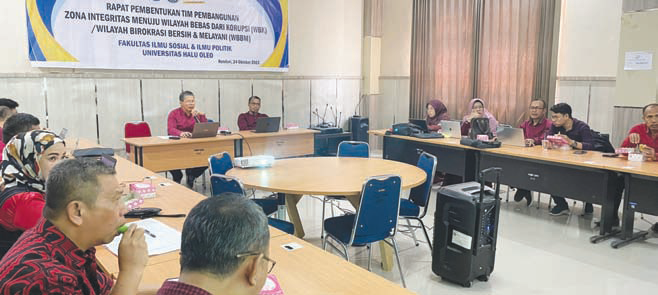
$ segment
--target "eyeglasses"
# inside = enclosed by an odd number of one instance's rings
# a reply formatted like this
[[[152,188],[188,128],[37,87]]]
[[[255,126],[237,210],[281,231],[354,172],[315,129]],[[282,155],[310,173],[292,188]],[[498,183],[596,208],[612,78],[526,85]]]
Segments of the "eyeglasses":
[[[528,108],[531,110],[542,110],[545,108],[543,107],[532,107],[532,106]]]
[[[276,264],[276,261],[273,260],[268,257],[264,254],[260,252],[249,252],[245,253],[241,253],[236,255],[236,258],[241,258],[249,256],[253,256],[263,254],[263,258],[271,265],[268,269],[268,274],[272,272],[273,269]]]

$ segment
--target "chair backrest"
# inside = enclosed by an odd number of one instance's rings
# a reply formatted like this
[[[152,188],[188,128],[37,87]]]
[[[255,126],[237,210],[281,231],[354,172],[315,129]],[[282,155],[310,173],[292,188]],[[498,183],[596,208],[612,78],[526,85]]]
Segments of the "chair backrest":
[[[436,167],[438,162],[436,157],[424,151],[420,156],[417,163],[417,167],[424,171],[426,175],[426,179],[424,183],[412,189],[411,189],[409,198],[411,202],[418,206],[422,207],[426,207],[428,203],[431,192],[434,176],[436,171]]]
[[[369,145],[367,142],[353,141],[343,141],[338,145],[337,157],[352,157],[369,158]]]
[[[212,174],[210,178],[211,184],[211,195],[214,197],[227,192],[236,193],[244,196],[244,188],[241,182],[236,178],[224,175],[218,174]]]
[[[233,168],[233,163],[230,155],[227,151],[213,155],[211,155],[208,160],[209,164],[210,174],[226,174],[227,171]]]
[[[396,230],[399,213],[400,196],[401,186],[401,177],[397,175],[383,175],[368,178],[364,184],[362,190],[361,201],[358,208],[350,242],[349,244],[364,244],[382,240],[394,235]]]
[[[124,125],[124,138],[143,137],[151,137],[151,132],[150,127],[148,123],[143,121],[139,121],[135,122],[129,122]],[[130,151],[130,145],[126,143],[126,152],[129,153]]]

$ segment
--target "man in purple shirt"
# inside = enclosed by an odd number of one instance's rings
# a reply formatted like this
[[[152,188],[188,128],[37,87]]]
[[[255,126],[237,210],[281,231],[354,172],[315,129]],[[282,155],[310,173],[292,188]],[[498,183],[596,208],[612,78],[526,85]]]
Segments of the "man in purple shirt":
[[[594,150],[594,139],[590,128],[586,123],[572,117],[572,109],[567,103],[559,103],[550,108],[553,113],[551,117],[553,124],[550,129],[548,135],[556,135],[561,137],[567,141],[568,145],[574,149],[581,150]],[[570,213],[567,202],[564,197],[555,196],[551,195],[556,205],[551,209],[550,214],[554,216],[565,215]],[[593,207],[591,203],[586,203],[584,215],[593,214]]]
[[[183,91],[179,96],[180,107],[169,112],[167,126],[168,134],[172,136],[179,136],[183,138],[188,138],[192,136],[192,132],[196,123],[208,122],[206,115],[195,109],[195,95],[190,91]],[[207,167],[198,167],[186,169],[186,182],[188,187],[192,188],[196,178],[203,174]],[[178,183],[180,183],[182,179],[182,174],[181,170],[171,170],[170,172],[174,180]]]
[[[267,218],[259,206],[244,196],[232,193],[223,193],[217,197],[204,199],[192,209],[186,219],[182,230],[180,259],[181,271],[178,280],[166,280],[157,294],[168,295],[250,294],[255,295],[260,293],[268,274],[273,269],[275,262],[269,258],[269,231]]]
[[[251,96],[248,101],[249,111],[245,113],[240,114],[238,118],[238,125],[240,131],[247,130],[254,130],[256,127],[256,123],[258,118],[268,117],[268,115],[260,113],[259,112],[261,105],[261,98],[257,96]]]
[[[529,119],[518,127],[524,130],[524,136],[526,140],[526,146],[541,145],[541,141],[545,138],[552,125],[551,121],[546,118],[546,101],[539,99],[535,99],[531,101],[529,109]],[[532,205],[532,196],[530,190],[521,189],[517,189],[513,199],[517,202],[519,202],[525,198],[527,201],[527,206]]]

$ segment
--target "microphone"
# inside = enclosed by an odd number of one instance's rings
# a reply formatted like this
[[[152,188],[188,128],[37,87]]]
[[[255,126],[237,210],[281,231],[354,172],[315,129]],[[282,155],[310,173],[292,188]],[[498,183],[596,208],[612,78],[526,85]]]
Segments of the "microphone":
[[[197,113],[193,115],[193,117],[196,123],[200,123],[200,119],[198,117],[198,113],[199,115],[198,111]],[[194,114],[194,109],[193,112]]]
[[[357,107],[359,110],[359,115],[360,113],[360,104],[366,95],[364,94],[362,94],[359,99],[355,107],[354,116],[357,116]]]
[[[325,124],[325,119],[327,110],[328,104],[326,104],[324,112],[322,118],[322,124]]]
[[[337,109],[336,112],[334,112],[333,107],[334,106],[330,106],[331,114],[335,115],[334,116],[335,121],[333,122],[335,123],[334,127],[337,127]]]

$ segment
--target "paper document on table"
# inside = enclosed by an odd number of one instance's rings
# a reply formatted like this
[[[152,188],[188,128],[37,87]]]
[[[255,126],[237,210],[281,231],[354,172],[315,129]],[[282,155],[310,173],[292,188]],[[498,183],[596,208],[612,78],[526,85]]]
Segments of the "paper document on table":
[[[154,219],[146,219],[129,223],[127,225],[135,224],[140,228],[148,230],[154,237],[148,234],[144,235],[146,240],[149,256],[162,254],[178,250],[180,249],[181,241],[181,233],[159,221]],[[122,235],[118,235],[111,243],[105,245],[110,251],[116,255],[118,255],[118,248]]]

